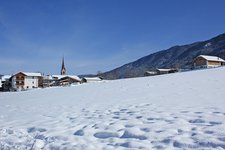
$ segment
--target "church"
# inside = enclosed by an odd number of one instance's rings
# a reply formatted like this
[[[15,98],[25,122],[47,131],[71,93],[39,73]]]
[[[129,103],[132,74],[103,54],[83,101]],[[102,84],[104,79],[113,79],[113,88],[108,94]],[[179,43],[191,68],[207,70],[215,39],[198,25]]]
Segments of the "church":
[[[66,75],[66,70],[64,62],[64,56],[62,60],[61,75]]]
[[[62,60],[61,73],[60,71],[61,75],[53,75],[53,77],[57,79],[57,85],[62,86],[64,86],[74,84],[81,83],[81,79],[77,76],[75,75],[67,75],[66,70],[64,59],[64,56]]]

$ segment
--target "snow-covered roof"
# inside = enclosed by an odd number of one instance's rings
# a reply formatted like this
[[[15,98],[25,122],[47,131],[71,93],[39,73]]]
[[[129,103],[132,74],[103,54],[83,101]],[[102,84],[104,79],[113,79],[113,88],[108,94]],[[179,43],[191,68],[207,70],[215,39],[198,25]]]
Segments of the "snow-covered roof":
[[[5,75],[1,77],[1,80],[4,81],[8,80],[11,76],[12,75]]]
[[[85,77],[82,79],[85,79],[87,81],[101,81],[103,79],[99,77]]]
[[[223,60],[223,59],[216,56],[215,56],[201,55],[197,57],[201,57],[205,59],[210,61],[214,61],[225,62],[225,60]]]
[[[52,75],[53,78],[61,79],[62,78],[67,76],[65,75]]]
[[[157,72],[153,71],[147,71],[144,73],[151,74],[157,74]]]
[[[171,71],[171,69],[156,69],[159,71]]]
[[[54,78],[50,75],[45,75],[44,74],[43,79],[47,79],[52,80]]]
[[[68,75],[65,77],[69,77],[75,79],[79,81],[81,81],[81,80],[78,76],[72,75]]]
[[[81,80],[78,76],[74,75],[52,75],[53,79],[55,76],[55,78],[60,79],[66,77],[68,77],[81,81]]]
[[[22,73],[26,75],[26,76],[30,76],[41,77],[42,76],[41,73],[27,72],[20,72]]]

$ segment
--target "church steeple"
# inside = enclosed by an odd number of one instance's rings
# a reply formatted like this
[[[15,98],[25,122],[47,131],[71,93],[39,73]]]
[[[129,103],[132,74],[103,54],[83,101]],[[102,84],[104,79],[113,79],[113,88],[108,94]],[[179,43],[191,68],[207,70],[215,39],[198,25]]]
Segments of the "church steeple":
[[[66,70],[64,62],[64,56],[62,60],[61,75],[66,75]]]

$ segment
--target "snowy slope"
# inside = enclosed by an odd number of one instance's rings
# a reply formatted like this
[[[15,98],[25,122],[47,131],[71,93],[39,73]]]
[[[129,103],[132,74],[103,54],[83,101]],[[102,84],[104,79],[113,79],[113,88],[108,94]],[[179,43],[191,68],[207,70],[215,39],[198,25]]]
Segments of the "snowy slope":
[[[85,149],[89,150],[104,149],[187,149],[225,149],[225,82],[224,78],[225,72],[225,67],[220,68],[149,77],[109,81],[79,85],[72,87],[41,89],[26,92],[8,93],[0,93],[0,149],[60,149]]]

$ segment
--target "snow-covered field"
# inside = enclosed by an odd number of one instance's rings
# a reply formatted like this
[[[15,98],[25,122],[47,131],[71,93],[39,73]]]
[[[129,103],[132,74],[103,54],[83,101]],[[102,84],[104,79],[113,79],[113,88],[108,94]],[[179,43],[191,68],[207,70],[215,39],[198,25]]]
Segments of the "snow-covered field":
[[[222,68],[203,70],[150,77],[139,78],[110,81],[106,81],[99,83],[86,84],[70,87],[43,89],[39,89],[25,92],[9,93],[0,93],[0,150],[11,149],[65,149],[98,150],[105,149],[109,150],[120,149],[199,149],[225,149],[225,67]]]

